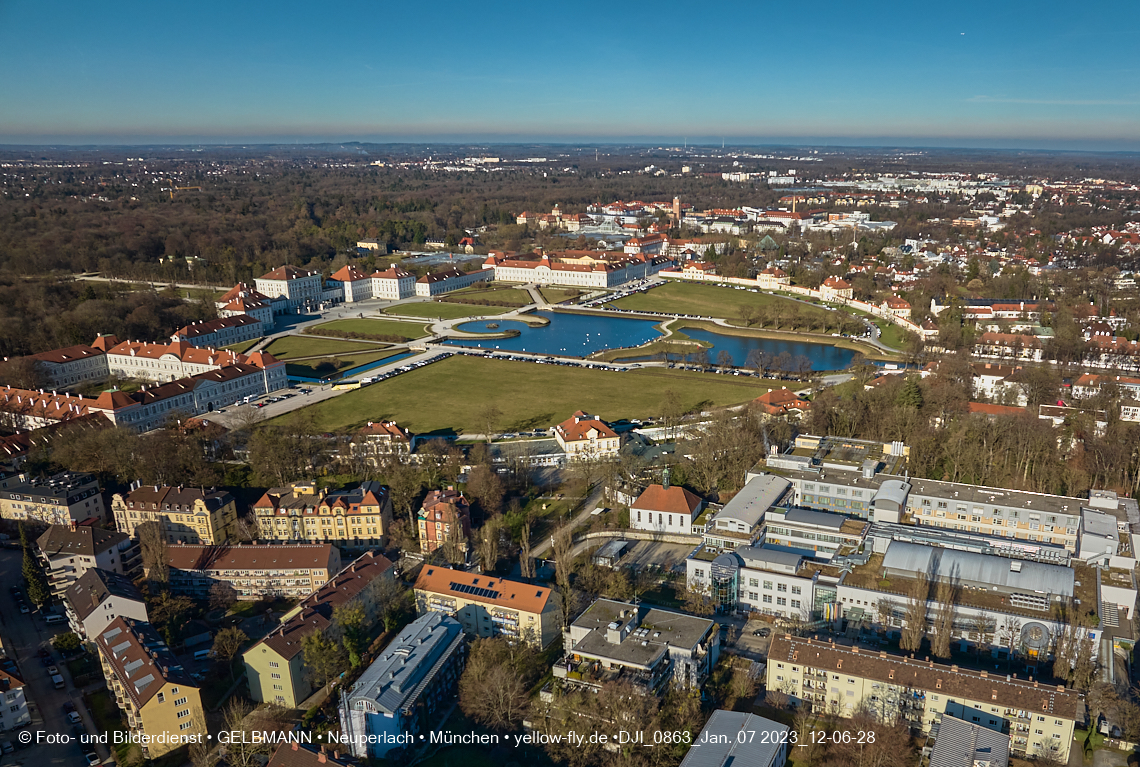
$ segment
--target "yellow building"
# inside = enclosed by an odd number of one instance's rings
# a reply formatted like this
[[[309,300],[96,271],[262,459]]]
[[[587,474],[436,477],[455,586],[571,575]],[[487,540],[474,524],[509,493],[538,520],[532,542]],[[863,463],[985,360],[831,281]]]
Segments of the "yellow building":
[[[766,677],[767,690],[786,694],[792,704],[811,706],[811,710],[848,718],[860,710],[868,710],[885,721],[900,717],[914,730],[927,735],[944,714],[1008,734],[1013,753],[1030,757],[1047,756],[1067,764],[1080,695],[1074,690],[1000,674],[971,670],[834,643],[780,634],[773,637],[769,650]]]
[[[494,577],[435,566],[422,568],[414,587],[418,613],[441,612],[458,619],[467,633],[481,637],[502,636],[510,640],[521,640],[543,649],[561,635],[561,616],[550,589]]]
[[[112,499],[112,508],[118,529],[135,539],[137,526],[147,522],[159,522],[169,543],[219,545],[236,539],[237,509],[235,498],[227,492],[184,487],[154,486],[139,486],[125,495],[115,494]]]
[[[354,488],[346,490],[318,489],[314,482],[296,483],[286,487],[270,489],[253,507],[258,525],[260,538],[269,541],[302,541],[312,543],[336,542],[346,548],[362,549],[385,546],[392,517],[392,504],[387,488],[377,482],[367,481]]]
[[[242,655],[252,700],[296,708],[315,691],[307,675],[301,641],[316,630],[336,640],[341,638],[341,629],[335,621],[335,609],[346,604],[360,604],[365,614],[365,628],[370,629],[381,617],[381,589],[395,577],[392,563],[381,555],[369,552],[358,559],[282,617],[282,624]]]
[[[596,416],[592,416],[578,410],[572,417],[554,427],[554,436],[559,446],[572,458],[603,458],[617,456],[620,446],[620,437],[606,424]]]
[[[187,744],[202,741],[206,734],[205,718],[198,688],[149,623],[119,616],[95,637],[104,675],[118,705],[126,715],[130,731],[138,739],[145,758],[154,759]]]

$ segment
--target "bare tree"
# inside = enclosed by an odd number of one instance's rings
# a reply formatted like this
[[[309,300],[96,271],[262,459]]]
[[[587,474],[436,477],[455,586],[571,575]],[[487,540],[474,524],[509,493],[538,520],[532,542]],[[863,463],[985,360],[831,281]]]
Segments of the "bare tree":
[[[169,576],[169,570],[167,554],[167,540],[160,522],[151,521],[143,523],[137,526],[135,531],[139,541],[143,566],[147,577],[152,583],[167,583]]]
[[[572,556],[573,542],[571,530],[567,528],[561,528],[552,535],[551,544],[552,553],[555,561],[555,582],[560,594],[560,605],[562,616],[563,626],[568,627],[573,616],[575,605],[575,598],[571,581],[574,565]]]
[[[477,552],[483,572],[489,573],[494,571],[498,563],[500,548],[500,535],[502,528],[502,516],[494,516],[487,519],[484,523],[478,534]]]
[[[1008,653],[1007,662],[1007,667],[1011,665],[1017,645],[1020,640],[1022,625],[1021,620],[1014,616],[1006,616],[998,629],[998,635],[1002,646],[1006,648]]]
[[[936,584],[935,591],[937,610],[933,628],[933,633],[931,643],[934,656],[941,659],[948,659],[951,655],[951,645],[954,621],[956,614],[955,605],[957,601],[959,589],[955,580],[952,576],[939,578]]]
[[[217,610],[228,611],[237,601],[237,593],[233,586],[228,583],[218,581],[211,585],[208,596],[210,610]]]
[[[531,532],[532,524],[529,515],[525,520],[521,528],[520,539],[520,569],[522,577],[532,579],[535,577],[536,573],[534,562],[531,556]]]
[[[264,764],[279,741],[271,737],[264,737],[268,733],[279,733],[283,734],[291,729],[291,723],[288,718],[288,711],[282,707],[266,705],[256,708],[239,696],[234,696],[225,710],[223,728],[230,733],[249,733],[248,737],[242,736],[233,737],[227,746],[226,757],[227,764],[233,767],[253,767]]]
[[[232,679],[234,674],[233,659],[240,651],[244,643],[248,641],[248,637],[244,631],[237,626],[230,626],[219,631],[215,636],[212,651],[215,658],[225,662],[229,666]]]
[[[919,650],[926,632],[927,599],[929,588],[929,583],[926,573],[919,571],[914,579],[909,590],[905,618],[905,623],[900,641],[900,649],[913,652]]]

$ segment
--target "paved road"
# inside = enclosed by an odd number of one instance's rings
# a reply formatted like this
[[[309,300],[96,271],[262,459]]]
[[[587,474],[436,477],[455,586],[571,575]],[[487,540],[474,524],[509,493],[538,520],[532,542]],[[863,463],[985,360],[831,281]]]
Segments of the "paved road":
[[[31,717],[31,725],[24,729],[34,736],[39,732],[51,735],[62,734],[71,737],[72,726],[67,723],[63,707],[69,699],[81,714],[88,732],[96,732],[94,722],[85,708],[80,689],[75,688],[65,665],[59,663],[61,673],[67,682],[66,689],[55,690],[46,671],[35,654],[42,648],[50,649],[50,640],[54,635],[70,631],[66,624],[48,627],[41,618],[33,615],[21,615],[6,588],[0,595],[0,634],[7,654],[16,660],[25,683]],[[6,757],[0,757],[0,766],[25,765],[37,767],[73,767],[84,763],[80,745],[72,743],[33,744]],[[0,583],[11,585],[22,584],[22,552],[3,548],[0,552]],[[109,755],[107,748],[99,744],[95,749],[105,760]],[[0,739],[17,742],[16,733],[5,733]]]
[[[140,284],[150,284],[156,289],[162,289],[171,285],[177,288],[195,290],[214,290],[227,291],[231,289],[232,285],[221,286],[185,283],[172,283],[160,280],[110,278],[101,276],[97,274],[74,274],[73,278],[77,280],[86,281],[109,282],[122,282]]]
[[[571,532],[590,518],[592,512],[602,500],[604,490],[603,483],[599,483],[590,494],[583,506],[582,510],[572,519],[567,527]],[[532,559],[540,559],[543,553],[550,549],[551,539],[547,538],[531,549],[530,555]]]

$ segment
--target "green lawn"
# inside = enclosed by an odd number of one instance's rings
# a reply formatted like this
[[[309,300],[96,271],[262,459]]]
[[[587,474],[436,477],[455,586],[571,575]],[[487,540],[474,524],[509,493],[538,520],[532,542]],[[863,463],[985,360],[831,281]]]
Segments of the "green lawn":
[[[322,329],[352,333],[401,336],[408,340],[423,337],[429,334],[426,326],[415,323],[376,319],[344,319],[321,324],[314,327],[312,332],[319,333]]]
[[[266,350],[270,354],[280,360],[320,355],[329,355],[366,350],[373,351],[377,349],[376,344],[351,341],[333,340],[318,338],[308,338],[300,336],[285,336],[273,341]]]
[[[345,370],[400,354],[405,353],[404,349],[396,349],[339,356],[335,358],[340,364],[338,370]],[[287,374],[295,376],[317,378],[330,376],[335,372],[331,369],[324,369],[318,370],[318,366],[327,362],[327,358],[315,358],[287,364]]]
[[[641,369],[624,373],[460,356],[454,357],[396,377],[310,406],[320,429],[330,431],[381,419],[392,419],[416,433],[447,432],[482,433],[479,414],[492,404],[503,412],[497,427],[509,431],[551,426],[566,419],[578,408],[611,420],[659,415],[665,391],[674,390],[686,409],[744,403],[772,388],[755,378],[735,378],[668,369]]]
[[[672,282],[642,294],[637,294],[614,301],[610,305],[620,309],[635,311],[671,312],[683,314],[694,314],[736,321],[740,318],[740,309],[745,306],[758,307],[782,304],[805,315],[815,312],[826,314],[827,310],[764,293],[753,293],[732,288],[681,282]]]
[[[254,339],[224,347],[226,349],[238,353],[244,353],[249,349],[259,343],[262,339]]]
[[[903,349],[906,343],[908,334],[903,328],[893,323],[880,319],[874,322],[881,329],[881,335],[879,340],[885,345],[895,349]]]
[[[539,289],[540,294],[550,303],[558,303],[575,298],[583,294],[581,290],[570,288],[561,288],[543,287]]]
[[[528,291],[517,287],[499,284],[491,286],[474,286],[447,294],[469,300],[485,300],[497,302],[504,302],[521,307],[533,302]]]
[[[431,301],[400,305],[384,311],[387,314],[420,317],[436,320],[443,319],[453,319],[471,316],[483,316],[501,314],[512,310],[512,307],[502,307],[479,305],[471,305]]]

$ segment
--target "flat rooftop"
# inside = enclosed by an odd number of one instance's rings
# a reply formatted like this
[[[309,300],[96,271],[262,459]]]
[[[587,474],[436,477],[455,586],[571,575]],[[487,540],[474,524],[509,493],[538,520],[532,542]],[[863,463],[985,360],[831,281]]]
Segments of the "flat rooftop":
[[[589,633],[575,644],[571,650],[574,654],[607,659],[628,666],[651,668],[670,646],[689,650],[698,645],[716,625],[713,620],[662,609],[598,598],[572,625],[577,629],[588,629]],[[624,626],[630,618],[628,611],[636,611],[638,617],[636,627],[620,643],[611,643],[606,637],[608,626],[616,621]]]

